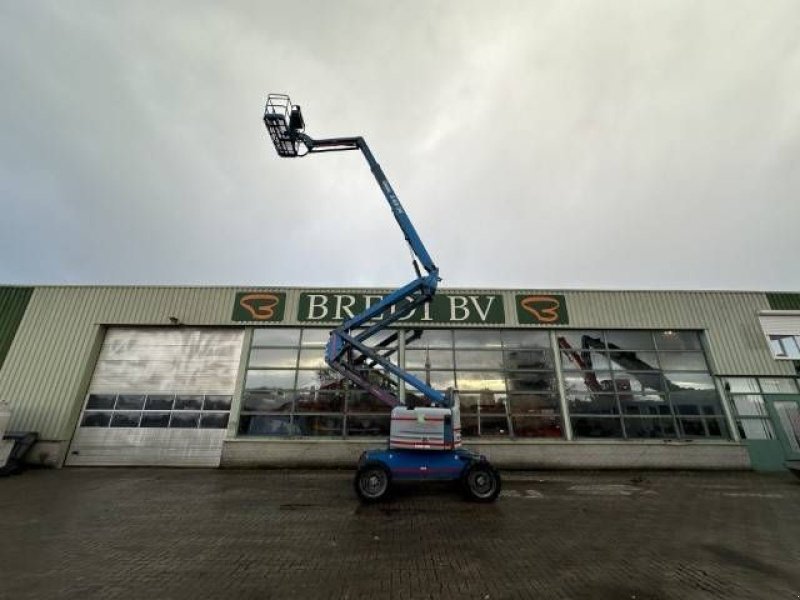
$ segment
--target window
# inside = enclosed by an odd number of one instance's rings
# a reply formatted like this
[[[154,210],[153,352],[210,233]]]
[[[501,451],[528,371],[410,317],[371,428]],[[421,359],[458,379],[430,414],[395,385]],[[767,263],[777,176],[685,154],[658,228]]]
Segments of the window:
[[[560,330],[556,332],[568,409],[575,437],[626,438],[668,438],[727,437],[722,406],[702,348],[699,333],[694,331],[600,330],[575,331]]]
[[[90,394],[87,399],[85,412],[81,421],[81,427],[144,428],[193,428],[222,429],[227,428],[232,399],[231,395],[173,394],[155,393],[157,394]]]
[[[777,439],[767,411],[764,395],[798,394],[798,380],[788,378],[725,377],[722,382],[730,399],[737,428],[742,439],[760,440]]]

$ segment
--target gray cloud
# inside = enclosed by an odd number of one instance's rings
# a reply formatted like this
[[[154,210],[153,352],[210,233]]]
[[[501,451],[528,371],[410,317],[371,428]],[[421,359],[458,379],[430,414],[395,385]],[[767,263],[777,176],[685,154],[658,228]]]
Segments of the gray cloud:
[[[283,161],[275,156],[259,118],[268,91],[287,92],[303,106],[311,136],[365,134],[439,265],[447,286],[799,289],[800,157],[800,9],[795,2],[407,2],[138,2],[6,2],[0,5],[0,64],[6,85],[0,100],[4,134],[0,140],[0,281],[12,283],[133,283],[394,286],[412,276],[404,243],[363,161],[349,153]]]

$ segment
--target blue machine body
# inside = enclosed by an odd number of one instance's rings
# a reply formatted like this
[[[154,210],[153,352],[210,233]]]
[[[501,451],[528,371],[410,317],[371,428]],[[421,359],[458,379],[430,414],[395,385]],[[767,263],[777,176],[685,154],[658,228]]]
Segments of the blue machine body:
[[[378,463],[387,467],[391,474],[393,481],[451,481],[460,480],[468,467],[477,462],[487,461],[484,456],[463,448],[450,451],[424,450],[403,450],[385,448],[387,449],[373,449],[366,451],[361,455],[358,465],[360,467],[368,463]]]

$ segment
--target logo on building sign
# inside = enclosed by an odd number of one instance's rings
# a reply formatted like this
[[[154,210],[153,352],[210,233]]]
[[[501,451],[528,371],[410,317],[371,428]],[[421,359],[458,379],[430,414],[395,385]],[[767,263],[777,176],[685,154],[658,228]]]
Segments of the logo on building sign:
[[[568,315],[565,297],[561,295],[537,294],[531,294],[527,295],[516,295],[517,316],[520,324],[534,324],[538,325],[561,324],[568,324]]]
[[[414,311],[399,320],[404,323],[490,324],[505,324],[505,315],[502,296],[498,294],[437,294],[431,302],[418,307]],[[339,322],[350,318],[379,303],[383,299],[383,294],[359,294],[302,292],[300,296],[298,308],[298,320],[304,322]]]
[[[286,295],[282,292],[244,292],[237,293],[232,316],[232,321],[257,321],[261,322],[278,321],[282,321],[284,316],[285,299]]]

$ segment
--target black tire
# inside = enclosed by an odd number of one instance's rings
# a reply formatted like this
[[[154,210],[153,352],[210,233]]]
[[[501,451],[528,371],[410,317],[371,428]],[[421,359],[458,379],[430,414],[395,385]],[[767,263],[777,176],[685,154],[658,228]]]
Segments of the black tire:
[[[501,479],[498,471],[487,462],[476,462],[467,468],[462,478],[462,488],[466,497],[470,500],[477,502],[486,503],[495,501],[501,490]]]
[[[357,471],[354,480],[354,488],[360,500],[365,503],[375,503],[385,500],[389,497],[391,489],[391,474],[388,468],[380,463],[374,462],[362,465]]]

